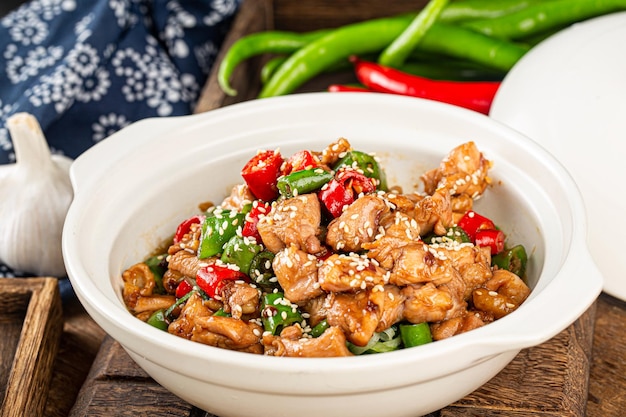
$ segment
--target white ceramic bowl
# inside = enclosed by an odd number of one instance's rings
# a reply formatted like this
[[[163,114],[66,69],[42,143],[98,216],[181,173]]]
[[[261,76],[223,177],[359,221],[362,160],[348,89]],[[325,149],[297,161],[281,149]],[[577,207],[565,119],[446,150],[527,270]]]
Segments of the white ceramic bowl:
[[[76,193],[65,223],[63,249],[67,270],[78,297],[94,320],[126,349],[129,354],[152,378],[183,399],[218,416],[257,417],[270,411],[277,416],[419,416],[439,409],[474,391],[505,367],[521,349],[542,343],[572,324],[593,302],[602,288],[602,279],[586,248],[586,221],[581,196],[571,177],[551,155],[526,137],[485,116],[453,106],[412,98],[371,93],[314,93],[251,101],[194,116],[145,120],[129,126],[86,152],[76,160],[70,172]],[[279,148],[286,155],[304,148],[321,149],[341,136],[348,138],[356,149],[376,152],[383,158],[390,181],[410,188],[425,170],[433,167],[456,145],[471,139],[495,164],[491,173],[495,184],[475,206],[505,228],[511,242],[524,244],[531,254],[528,272],[532,294],[516,312],[482,328],[417,348],[370,356],[343,358],[279,358],[228,351],[193,342],[162,332],[130,316],[121,298],[121,271],[143,258],[169,236],[180,220],[195,212],[199,201],[220,201],[240,178],[240,168],[260,148]]]

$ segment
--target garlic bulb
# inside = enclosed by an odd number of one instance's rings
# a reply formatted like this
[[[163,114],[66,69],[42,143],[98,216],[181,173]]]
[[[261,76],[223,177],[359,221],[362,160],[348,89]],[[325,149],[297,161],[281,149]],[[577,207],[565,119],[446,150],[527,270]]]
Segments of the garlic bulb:
[[[17,163],[0,166],[0,260],[13,269],[34,275],[63,277],[66,273],[61,250],[61,239],[63,223],[73,196],[73,191],[69,177],[69,170],[72,160],[61,155],[51,155],[49,147],[39,124],[35,117],[27,113],[18,113],[7,118],[7,127],[12,138]]]

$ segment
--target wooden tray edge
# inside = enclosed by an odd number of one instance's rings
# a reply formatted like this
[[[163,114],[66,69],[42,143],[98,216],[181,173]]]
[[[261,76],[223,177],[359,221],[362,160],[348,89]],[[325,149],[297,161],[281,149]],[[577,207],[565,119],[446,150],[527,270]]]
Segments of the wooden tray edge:
[[[46,403],[52,372],[53,365],[58,349],[63,326],[62,307],[57,278],[0,278],[0,297],[9,294],[29,295],[28,303],[20,337],[8,378],[8,382],[0,413],[0,417],[19,417],[23,416],[36,417],[42,415]]]

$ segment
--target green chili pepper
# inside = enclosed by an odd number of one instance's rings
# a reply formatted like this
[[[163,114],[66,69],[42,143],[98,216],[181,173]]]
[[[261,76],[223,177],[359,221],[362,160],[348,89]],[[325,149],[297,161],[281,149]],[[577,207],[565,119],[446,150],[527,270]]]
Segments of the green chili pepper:
[[[439,17],[439,21],[446,22],[457,22],[487,18],[497,18],[520,10],[537,3],[545,3],[545,0],[500,0],[496,1],[490,0],[455,0],[447,5],[441,13]]]
[[[161,330],[167,331],[169,324],[166,319],[166,315],[163,309],[156,310],[148,319],[147,323],[154,327],[155,327]]]
[[[313,39],[320,37],[323,34],[328,33],[328,29],[305,33],[301,33],[281,31],[269,31],[253,33],[239,39],[229,48],[218,69],[218,82],[223,91],[230,96],[234,96],[238,93],[230,85],[230,78],[237,66],[245,60],[254,56],[266,53],[288,54],[294,52],[308,43]]]
[[[397,68],[404,72],[415,75],[435,80],[450,81],[502,81],[507,72],[482,67],[469,62],[465,63],[459,63],[444,59],[437,63],[408,61]]]
[[[554,0],[535,4],[498,18],[477,20],[465,23],[463,27],[497,38],[513,40],[519,39],[543,32],[555,27],[560,27],[594,17],[626,9],[626,0]]]
[[[334,174],[321,168],[314,168],[310,169],[306,169],[290,173],[291,174],[278,178],[277,187],[281,195],[288,198],[298,195],[310,193],[319,189],[333,178]]]
[[[223,309],[224,308],[221,308],[214,313],[213,314],[214,316],[225,317],[231,317],[231,315],[230,313],[226,313]]]
[[[378,180],[377,190],[387,190],[388,186],[387,185],[386,176],[384,171],[374,156],[364,152],[353,150],[348,152],[347,152],[345,156],[335,163],[333,168],[335,171],[342,167],[352,167],[360,169],[366,177]]]
[[[524,277],[528,258],[524,246],[520,244],[508,249],[507,249],[496,255],[492,256],[492,265],[495,265],[502,269],[507,270],[522,278]]]
[[[261,315],[265,331],[269,331],[274,335],[279,334],[282,329],[293,323],[299,323],[303,321],[302,316],[296,305],[291,303],[285,298],[283,293],[279,292],[265,294],[262,298]]]
[[[427,32],[432,26],[448,3],[448,0],[430,0],[427,4],[417,15],[405,30],[388,45],[382,52],[378,60],[381,65],[396,67],[404,63],[410,52],[416,48]]]
[[[158,294],[165,294],[165,290],[163,284],[163,276],[168,268],[166,258],[168,254],[158,254],[160,255],[153,256],[144,261],[144,262],[149,268],[153,274],[155,280],[156,288],[154,292]]]
[[[272,264],[275,255],[271,252],[267,250],[263,250],[254,257],[251,262],[249,274],[254,283],[264,286],[276,286],[277,282],[271,282],[270,280],[274,275]]]
[[[237,265],[240,271],[247,275],[249,275],[253,258],[262,250],[262,246],[248,239],[235,235],[225,244],[221,260],[226,263]]]
[[[174,318],[172,314],[178,308],[182,305],[190,298],[193,293],[197,292],[197,290],[194,286],[194,289],[186,294],[182,297],[176,300],[176,302],[170,306],[166,311],[165,309],[164,315],[167,320],[170,320]]]
[[[404,347],[408,348],[417,346],[432,342],[432,337],[429,325],[425,323],[413,324],[400,324],[399,327],[402,340]]]
[[[260,92],[259,98],[276,96],[290,93],[307,81],[338,62],[346,60],[351,56],[379,52],[388,45],[401,33],[406,29],[415,15],[375,19],[343,26],[311,41],[291,55],[278,69]],[[483,64],[491,68],[508,71],[530,48],[499,39],[495,39],[471,30],[437,22],[425,34],[418,47],[420,50],[433,51]]]
[[[203,259],[222,253],[224,246],[236,233],[237,229],[243,226],[245,219],[245,214],[227,210],[213,212],[212,215],[208,215],[204,221],[202,227],[202,235],[200,244],[198,258]]]
[[[311,329],[310,334],[313,338],[316,338],[322,335],[330,326],[327,321],[328,320],[323,320],[317,324]]]

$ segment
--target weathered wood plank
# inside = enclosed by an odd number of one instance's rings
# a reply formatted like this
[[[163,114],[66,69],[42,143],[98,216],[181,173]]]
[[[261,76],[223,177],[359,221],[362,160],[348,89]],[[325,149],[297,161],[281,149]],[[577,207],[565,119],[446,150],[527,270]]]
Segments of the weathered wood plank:
[[[57,278],[0,279],[0,311],[8,312],[3,322],[8,323],[9,318],[21,320],[21,329],[16,343],[17,326],[9,324],[8,339],[3,333],[0,345],[9,347],[0,348],[3,354],[0,375],[2,379],[0,383],[3,399],[0,417],[42,416],[49,391],[49,386],[52,375],[52,365],[57,354],[62,325],[62,309]],[[4,353],[13,353],[5,357]],[[7,363],[11,362],[10,368]]]

